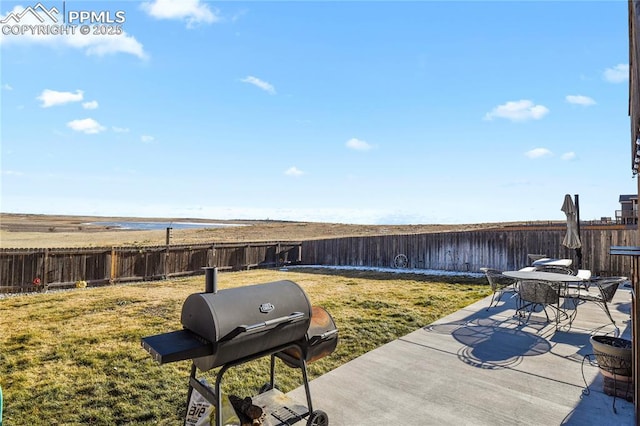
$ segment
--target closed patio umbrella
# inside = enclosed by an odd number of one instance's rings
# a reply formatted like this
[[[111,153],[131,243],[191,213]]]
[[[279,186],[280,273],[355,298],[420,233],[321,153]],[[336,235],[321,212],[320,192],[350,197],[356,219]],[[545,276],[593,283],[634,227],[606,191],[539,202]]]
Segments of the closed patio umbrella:
[[[578,259],[577,267],[581,267],[582,256],[581,249],[582,245],[580,241],[578,219],[578,212],[572,198],[569,194],[565,194],[564,201],[561,210],[565,213],[567,220],[567,231],[562,244],[568,248],[575,249]]]

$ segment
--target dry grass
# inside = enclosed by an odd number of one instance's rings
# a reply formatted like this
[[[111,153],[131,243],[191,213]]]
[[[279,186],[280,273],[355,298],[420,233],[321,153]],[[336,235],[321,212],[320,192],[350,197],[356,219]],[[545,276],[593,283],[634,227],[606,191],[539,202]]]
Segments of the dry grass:
[[[181,424],[185,411],[189,361],[158,366],[140,346],[141,337],[180,329],[180,308],[187,295],[203,290],[205,279],[201,276],[186,279],[77,290],[0,299],[0,384],[4,390],[5,408],[4,419],[7,425],[60,424],[68,425],[161,424]],[[303,271],[253,270],[255,271],[219,274],[219,288],[223,288],[286,279],[294,280],[304,288],[313,304],[325,307],[333,316],[339,329],[339,346],[333,354],[309,366],[310,378],[316,377],[374,348],[428,324],[489,294],[485,280],[374,273],[370,272],[313,270]],[[229,371],[223,382],[225,391],[244,396],[253,395],[268,378],[267,360],[263,359]],[[279,365],[277,372],[278,387],[287,391],[301,384],[299,371]]]
[[[173,229],[171,244],[191,244],[216,242],[299,241],[312,239],[354,236],[389,235],[446,232],[480,229],[497,228],[507,225],[498,223],[443,225],[358,225],[327,223],[265,221],[229,221],[176,218],[159,219],[131,218],[108,218],[102,217],[1,214],[0,219],[0,248],[42,248],[65,247],[103,247],[133,245],[164,245],[166,241],[166,230],[148,231],[110,230],[103,226],[87,225],[87,223],[103,221],[141,221],[230,223],[247,225],[221,228],[185,229]]]

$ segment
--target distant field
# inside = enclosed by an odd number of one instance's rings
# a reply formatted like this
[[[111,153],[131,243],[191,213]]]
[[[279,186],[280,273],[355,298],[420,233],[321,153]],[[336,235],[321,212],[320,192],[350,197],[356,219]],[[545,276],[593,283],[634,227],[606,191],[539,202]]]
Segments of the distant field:
[[[239,226],[219,228],[185,229],[173,229],[171,240],[171,244],[190,244],[218,242],[269,241],[299,241],[312,239],[354,236],[408,234],[423,233],[446,232],[503,227],[505,223],[462,224],[450,225],[427,224],[409,225],[359,225],[328,223],[269,221],[234,221],[211,219],[177,218],[145,218],[35,215],[2,213],[0,217],[0,248],[96,247],[107,246],[142,245],[164,245],[166,241],[166,230],[145,231],[123,230],[115,230],[105,226],[87,225],[92,222],[118,222],[133,221],[188,222],[242,224],[247,226]]]

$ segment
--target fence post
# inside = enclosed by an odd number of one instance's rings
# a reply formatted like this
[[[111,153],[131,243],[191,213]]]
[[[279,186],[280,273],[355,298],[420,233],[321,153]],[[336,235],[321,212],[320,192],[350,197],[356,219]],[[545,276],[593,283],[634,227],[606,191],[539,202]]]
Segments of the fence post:
[[[112,286],[115,282],[116,275],[117,261],[117,256],[116,252],[115,247],[112,246],[111,251],[111,260],[110,264],[109,281]]]
[[[215,243],[212,243],[208,257],[207,262],[208,266],[210,267],[214,267],[216,266],[215,261],[215,252],[216,248],[215,247]]]

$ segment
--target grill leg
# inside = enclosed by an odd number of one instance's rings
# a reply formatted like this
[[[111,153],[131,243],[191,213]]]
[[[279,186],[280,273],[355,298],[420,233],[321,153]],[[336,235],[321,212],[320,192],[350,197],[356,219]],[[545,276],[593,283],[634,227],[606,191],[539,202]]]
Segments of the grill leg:
[[[271,389],[275,389],[275,354],[272,354],[270,358],[270,366],[271,368],[270,373],[270,385]]]
[[[301,368],[306,395],[308,408],[309,412],[309,416],[313,411],[311,397],[309,383],[308,379],[306,363],[305,359],[301,355],[300,360]],[[302,350],[300,353],[303,354]]]
[[[187,396],[187,401],[186,406],[188,411],[190,402],[193,390],[193,386],[192,388],[191,383],[192,380],[196,380],[196,374],[197,372],[195,364],[192,364],[189,383],[190,383]],[[185,420],[184,425],[186,426],[186,413],[185,416]]]
[[[216,399],[216,407],[215,405],[216,413],[216,426],[222,426],[222,403],[221,384],[221,380],[223,375],[232,365],[228,364],[224,364],[220,369],[216,377],[215,387]]]

